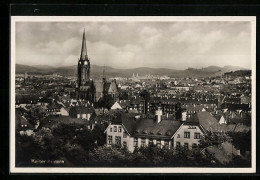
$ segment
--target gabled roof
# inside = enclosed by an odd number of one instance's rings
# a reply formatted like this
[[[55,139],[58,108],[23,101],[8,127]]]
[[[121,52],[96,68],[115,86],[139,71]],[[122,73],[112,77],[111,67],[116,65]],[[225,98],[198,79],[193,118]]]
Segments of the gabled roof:
[[[21,130],[25,130],[34,129],[34,128],[27,120],[23,115],[22,117],[20,113],[16,111],[15,120],[16,120],[15,127],[16,125],[16,130],[21,131]],[[23,128],[22,126],[23,124]]]
[[[122,124],[126,129],[128,133],[132,135],[134,132],[135,127],[136,123],[137,120],[133,117],[127,116],[124,115],[126,114],[122,115]]]
[[[104,83],[99,81],[100,82],[95,82],[95,86],[97,94],[98,93],[103,93],[104,91]]]
[[[135,97],[137,98],[133,98],[130,104],[141,104],[144,100],[144,98],[139,96]]]
[[[123,108],[123,109],[127,107],[130,107],[130,100],[122,100],[117,103]]]
[[[135,137],[153,138],[164,139],[170,139],[177,130],[180,127],[181,123],[180,121],[166,120],[160,120],[162,121],[158,123],[153,119],[142,119],[144,118],[137,119],[126,113],[122,113],[121,116],[121,121],[115,122],[111,124],[122,124],[125,128],[129,134]]]
[[[71,108],[75,108],[77,114],[83,114],[90,113],[90,114],[96,111],[95,110],[92,106],[86,106],[88,107],[84,106],[75,106],[77,107],[73,107]]]
[[[186,107],[185,107],[187,111],[203,111],[201,110],[205,107],[202,105],[198,105],[192,106],[194,105],[190,105]]]
[[[61,105],[54,103],[50,104],[48,104],[47,107],[49,109],[60,109],[61,107]]]
[[[177,130],[180,126],[181,125],[180,121],[166,120],[160,120],[162,121],[158,123],[153,119],[140,119],[137,124],[135,129],[135,133],[134,136],[139,137],[143,137],[159,138],[171,138],[172,136]]]
[[[210,146],[206,148],[206,150],[209,154],[213,155],[216,160],[222,164],[224,164],[228,163],[232,161],[232,154],[235,155],[239,155],[238,151],[237,150],[232,144],[228,142],[223,142],[220,147],[213,145],[215,146]]]
[[[213,132],[220,132],[222,128],[221,127],[216,118],[208,112],[206,111],[202,111],[204,112],[199,112],[195,113],[192,117],[187,119],[186,122],[191,123],[199,123],[206,131]]]
[[[104,85],[104,91],[107,92],[108,92],[111,82],[106,82]]]
[[[224,103],[220,105],[221,109],[225,109],[226,108],[232,111],[240,110],[247,111],[251,110],[250,106],[248,105],[250,104],[237,104],[233,103],[235,104],[229,103]]]

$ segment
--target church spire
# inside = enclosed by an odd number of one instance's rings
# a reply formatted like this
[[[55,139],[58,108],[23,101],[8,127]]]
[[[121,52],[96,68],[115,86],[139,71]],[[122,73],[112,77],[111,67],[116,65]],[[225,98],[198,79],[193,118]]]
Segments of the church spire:
[[[82,46],[80,59],[85,60],[87,56],[87,49],[86,44],[85,31],[85,27],[84,29],[82,42]]]

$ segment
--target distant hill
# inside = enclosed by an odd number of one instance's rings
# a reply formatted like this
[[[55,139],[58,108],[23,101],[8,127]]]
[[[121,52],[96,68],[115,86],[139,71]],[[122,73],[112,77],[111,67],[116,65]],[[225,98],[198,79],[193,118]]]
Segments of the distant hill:
[[[105,77],[115,77],[119,76],[124,77],[131,77],[134,73],[136,76],[137,72],[139,76],[148,75],[148,74],[153,75],[157,75],[161,76],[163,75],[167,75],[171,77],[209,77],[219,75],[222,73],[239,70],[246,70],[246,68],[235,66],[227,66],[221,67],[215,66],[211,66],[199,69],[191,68],[184,70],[179,70],[164,68],[152,68],[144,67],[129,69],[118,69],[107,66],[105,68]],[[77,75],[77,65],[71,66],[58,67],[58,68],[50,66],[44,65],[31,66],[19,64],[16,64],[16,73],[23,73],[28,72],[28,74],[42,74],[44,75],[56,73],[64,75]],[[102,77],[103,73],[103,66],[91,65],[91,76],[94,78],[98,78]]]

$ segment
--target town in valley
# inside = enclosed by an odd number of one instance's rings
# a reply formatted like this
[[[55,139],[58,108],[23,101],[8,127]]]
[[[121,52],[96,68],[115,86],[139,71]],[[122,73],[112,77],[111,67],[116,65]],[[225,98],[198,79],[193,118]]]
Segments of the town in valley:
[[[169,73],[171,69],[167,69],[159,71],[155,68],[141,68],[122,70],[112,72],[113,68],[106,65],[96,67],[94,58],[90,60],[87,47],[85,30],[83,32],[81,46],[78,57],[75,61],[73,68],[63,69],[40,66],[35,67],[16,64],[15,85],[15,135],[16,167],[251,167],[251,125],[252,121],[251,108],[251,86],[252,78],[251,69],[231,69],[235,66],[221,68],[216,66],[207,67],[200,69],[191,68],[181,71]]]

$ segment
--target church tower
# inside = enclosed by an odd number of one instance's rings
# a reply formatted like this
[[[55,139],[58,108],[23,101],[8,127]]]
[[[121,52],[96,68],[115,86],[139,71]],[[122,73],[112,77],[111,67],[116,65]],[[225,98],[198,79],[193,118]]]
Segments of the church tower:
[[[88,57],[87,52],[86,39],[85,34],[85,30],[84,28],[82,43],[81,53],[80,57],[78,61],[78,86],[81,86],[86,84],[90,82],[90,59]]]

